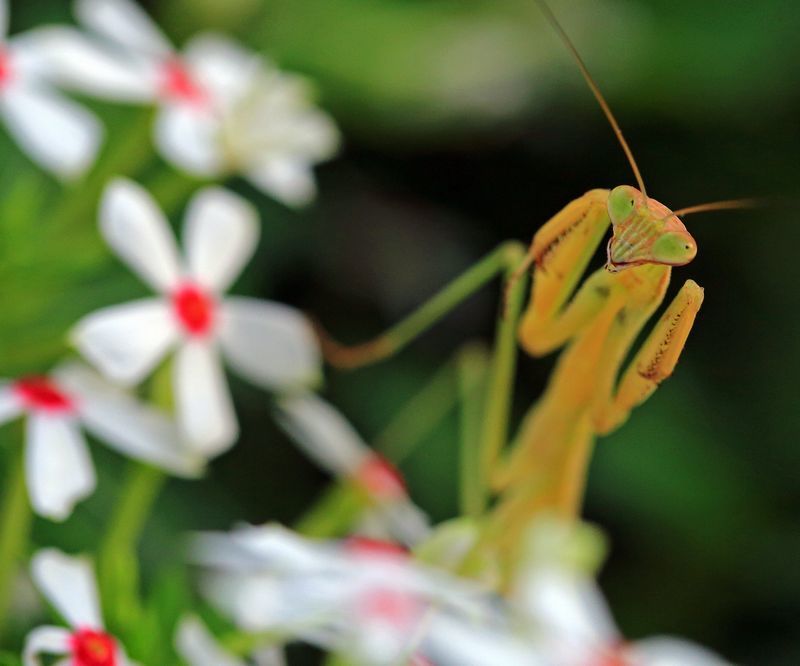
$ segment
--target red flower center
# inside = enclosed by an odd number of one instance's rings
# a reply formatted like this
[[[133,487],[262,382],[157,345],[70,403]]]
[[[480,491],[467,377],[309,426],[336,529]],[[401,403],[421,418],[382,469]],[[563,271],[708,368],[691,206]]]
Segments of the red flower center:
[[[206,92],[194,79],[182,62],[176,58],[168,61],[163,65],[162,86],[161,94],[169,100],[174,100],[194,104],[202,104],[206,99]]]
[[[74,407],[73,400],[65,393],[49,378],[40,376],[33,376],[20,379],[13,386],[13,390],[28,409],[52,412],[64,412],[71,411]]]
[[[90,629],[80,629],[70,636],[70,646],[73,658],[72,666],[114,666],[118,665],[116,642],[114,638],[104,632]]]
[[[187,284],[178,288],[172,296],[173,304],[177,318],[185,331],[194,336],[203,336],[209,333],[214,323],[215,305],[213,298],[196,285]]]
[[[399,471],[388,461],[380,455],[372,454],[364,461],[355,474],[355,479],[373,498],[384,501],[402,499],[406,494],[406,488],[404,480]]]

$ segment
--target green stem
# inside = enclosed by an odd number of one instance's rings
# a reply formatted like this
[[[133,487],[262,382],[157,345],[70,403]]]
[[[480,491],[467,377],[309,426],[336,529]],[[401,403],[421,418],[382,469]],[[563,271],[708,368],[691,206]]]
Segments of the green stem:
[[[66,233],[74,233],[74,224],[79,223],[81,219],[91,216],[103,190],[111,178],[118,175],[130,176],[152,159],[153,152],[151,138],[153,119],[153,111],[141,111],[130,130],[125,133],[124,137],[113,142],[110,151],[101,157],[98,163],[83,182],[64,193],[55,209],[49,213],[49,217],[53,222],[57,222]]]
[[[25,478],[24,455],[24,445],[14,445],[14,450],[11,454],[7,471],[7,480],[0,508],[0,644],[2,644],[12,598],[13,584],[28,541],[32,519],[32,515],[28,500]]]
[[[301,518],[295,525],[294,529],[305,536],[317,538],[329,538],[346,534],[354,522],[369,503],[368,497],[351,482],[345,480],[335,482],[325,493]]]
[[[136,548],[158,494],[167,479],[164,473],[157,469],[140,463],[132,462],[118,503],[113,513],[99,550],[98,565],[104,609],[112,627],[118,630],[134,625],[141,613],[141,604],[139,600],[139,571]]]
[[[497,323],[495,347],[491,364],[491,372],[486,392],[487,400],[485,407],[481,440],[482,451],[480,469],[481,503],[484,507],[488,501],[491,472],[501,452],[507,441],[517,355],[517,324],[523,306],[527,280],[519,279],[509,291],[507,304]],[[525,252],[519,244],[504,246],[506,254],[506,280],[511,277],[524,258]]]
[[[439,321],[457,306],[500,273],[511,271],[520,263],[524,254],[523,246],[515,241],[509,241],[502,244],[436,294],[429,300],[380,336],[366,343],[350,347],[341,345],[325,338],[326,355],[331,363],[340,367],[355,367],[387,358],[401,350],[423,332]]]

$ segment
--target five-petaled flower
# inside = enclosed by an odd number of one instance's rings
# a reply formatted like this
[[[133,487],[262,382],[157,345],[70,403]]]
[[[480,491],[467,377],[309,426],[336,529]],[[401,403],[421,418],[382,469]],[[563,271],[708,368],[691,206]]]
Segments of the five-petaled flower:
[[[307,318],[293,308],[274,302],[223,295],[255,250],[258,234],[257,212],[248,202],[226,190],[212,186],[198,192],[189,203],[184,227],[185,261],[181,259],[169,225],[147,192],[128,180],[117,180],[107,187],[101,206],[101,231],[114,251],[160,295],[106,308],[86,316],[73,330],[72,338],[78,349],[112,380],[131,385],[142,380],[173,347],[177,347],[173,368],[173,389],[178,421],[187,440],[203,455],[210,456],[228,448],[235,441],[238,429],[219,353],[238,374],[270,390],[291,389],[318,381],[320,370],[319,346]]]
[[[28,634],[23,653],[24,666],[40,666],[39,654],[66,655],[71,666],[132,666],[118,640],[106,631],[102,619],[93,569],[87,561],[81,558],[69,556],[55,549],[46,549],[36,553],[31,562],[31,572],[34,583],[71,628],[44,626],[36,628]]]
[[[102,128],[93,114],[61,94],[50,84],[55,72],[42,47],[39,30],[8,38],[8,0],[0,0],[0,114],[18,143],[31,158],[44,168],[63,178],[74,178],[82,174],[91,164],[97,151],[102,134]]]
[[[75,504],[92,493],[96,482],[94,469],[81,428],[86,430],[115,449],[129,456],[161,467],[179,475],[192,476],[200,471],[201,461],[198,456],[182,446],[179,433],[165,414],[141,403],[104,380],[82,364],[73,362],[58,367],[50,376],[31,376],[12,381],[0,381],[0,425],[22,415],[26,416],[26,473],[29,496],[33,509],[39,514],[54,520],[64,520],[70,515]]]
[[[77,0],[75,12],[79,22],[93,34],[89,37],[69,28],[53,28],[46,31],[46,52],[62,85],[110,100],[155,104],[159,109],[155,128],[156,142],[162,154],[175,165],[198,176],[217,177],[239,172],[264,191],[292,206],[306,203],[316,194],[311,165],[332,157],[338,146],[338,132],[329,117],[312,105],[309,87],[301,78],[281,72],[257,54],[220,35],[201,35],[193,38],[179,54],[160,30],[138,6],[128,0]]]

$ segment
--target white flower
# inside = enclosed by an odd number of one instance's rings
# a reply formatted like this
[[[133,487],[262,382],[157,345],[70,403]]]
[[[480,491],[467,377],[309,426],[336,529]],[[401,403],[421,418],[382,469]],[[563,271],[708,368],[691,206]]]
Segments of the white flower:
[[[0,0],[0,112],[9,130],[23,150],[42,167],[63,178],[74,178],[82,174],[91,164],[97,151],[102,134],[101,127],[95,116],[54,89],[48,81],[48,68],[45,64],[36,31],[8,38],[8,0]]]
[[[43,33],[41,50],[49,54],[61,84],[111,100],[157,104],[156,142],[163,155],[177,166],[193,174],[212,178],[240,172],[258,187],[292,206],[307,203],[316,194],[311,166],[334,155],[338,144],[338,132],[328,116],[312,106],[307,85],[298,77],[282,73],[258,55],[219,35],[199,35],[189,42],[179,55],[152,20],[131,0],[77,0],[75,11],[78,21],[95,35],[89,39],[74,30],[56,28]]]
[[[70,629],[54,626],[43,626],[35,629],[28,634],[23,653],[23,666],[40,666],[39,654],[66,655],[69,660],[57,662],[61,664],[67,663],[73,666],[132,666],[119,642],[104,629],[92,566],[82,558],[72,557],[54,549],[47,549],[37,552],[31,563],[31,574],[36,585],[55,609],[69,625]]]
[[[64,520],[70,515],[75,504],[92,493],[96,482],[94,469],[83,434],[84,429],[125,455],[153,464],[180,475],[196,475],[200,469],[200,459],[181,446],[178,431],[164,414],[146,406],[104,381],[92,371],[78,363],[70,363],[60,367],[49,377],[25,377],[12,382],[0,381],[0,425],[22,415],[26,415],[26,472],[28,492],[33,509],[40,515],[56,520]]]
[[[375,666],[393,664],[418,654],[415,663],[423,663],[424,652],[440,616],[483,618],[490,613],[481,588],[415,562],[403,549],[391,543],[359,538],[332,543],[307,540],[277,526],[238,528],[229,534],[205,533],[196,537],[193,560],[212,569],[205,582],[205,590],[211,600],[243,629],[249,631],[273,631],[346,654],[353,663]],[[437,640],[438,650],[442,651],[447,641]]]
[[[175,646],[178,653],[190,666],[246,666],[248,662],[228,653],[217,641],[200,619],[196,616],[190,615],[181,619],[176,632],[175,641]],[[268,647],[257,650],[252,656],[252,663],[256,666],[287,666],[281,647]]]
[[[372,507],[364,517],[363,527],[370,529],[377,536],[398,539],[407,544],[416,544],[428,536],[430,531],[427,516],[410,501],[402,476],[392,464],[369,447],[339,411],[315,394],[306,392],[289,395],[278,401],[278,422],[306,453],[324,469],[338,478],[352,480],[367,494],[372,502]]]
[[[71,336],[78,349],[112,380],[133,385],[147,376],[171,349],[176,348],[173,369],[173,387],[179,425],[187,439],[205,456],[222,452],[236,440],[238,428],[219,353],[240,376],[268,389],[279,390],[316,382],[320,373],[320,355],[315,335],[306,318],[296,310],[278,303],[234,296],[222,296],[255,250],[258,234],[257,212],[247,201],[219,187],[204,188],[193,197],[186,212],[184,232],[185,260],[180,259],[174,237],[162,213],[146,191],[128,180],[117,180],[108,186],[101,201],[101,231],[112,249],[146,282],[158,292],[158,296],[109,307],[86,316],[76,327]]]

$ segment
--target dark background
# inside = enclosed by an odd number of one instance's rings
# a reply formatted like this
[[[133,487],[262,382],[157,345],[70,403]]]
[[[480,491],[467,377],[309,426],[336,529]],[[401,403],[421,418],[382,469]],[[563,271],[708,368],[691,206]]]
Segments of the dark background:
[[[717,213],[686,218],[700,250],[694,263],[675,271],[669,298],[688,277],[705,287],[706,299],[676,373],[621,430],[600,442],[591,469],[586,515],[608,531],[613,549],[600,580],[628,637],[671,632],[699,641],[738,663],[787,666],[800,663],[800,531],[798,376],[800,368],[800,216],[796,214],[800,161],[800,7],[792,0],[567,0],[552,3],[612,105],[640,164],[650,194],[672,208],[724,198],[763,195],[776,203],[757,211]],[[506,238],[526,241],[549,216],[585,190],[634,182],[624,156],[568,54],[529,0],[172,0],[148,5],[177,43],[204,27],[230,31],[286,68],[312,77],[321,103],[341,125],[345,143],[341,157],[319,169],[320,200],[306,211],[289,211],[237,180],[230,184],[260,205],[264,221],[261,250],[236,290],[287,302],[312,313],[344,341],[361,341],[392,323]],[[143,112],[93,104],[108,125],[108,148],[95,173],[66,191],[32,167],[3,133],[0,149],[0,376],[44,370],[66,352],[62,334],[81,314],[146,292],[104,248],[96,232],[94,204],[106,177],[119,172],[139,179],[170,203],[176,224],[188,184],[142,147],[113,158]],[[148,568],[173,560],[175,534],[190,527],[226,527],[238,519],[294,521],[327,483],[272,425],[267,395],[234,380],[244,439],[200,483],[172,482],[149,529],[143,554]],[[498,300],[497,286],[483,291],[396,359],[355,373],[328,372],[326,394],[371,441],[463,342],[491,339]],[[414,497],[437,521],[456,514],[457,418],[453,409],[403,464]],[[37,522],[36,540],[69,548],[90,548],[103,528],[123,467],[114,455],[94,446],[101,487],[64,527]],[[55,0],[12,2],[12,31],[69,17],[69,6]],[[520,360],[515,407],[517,419],[542,390],[553,361]]]

